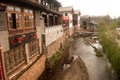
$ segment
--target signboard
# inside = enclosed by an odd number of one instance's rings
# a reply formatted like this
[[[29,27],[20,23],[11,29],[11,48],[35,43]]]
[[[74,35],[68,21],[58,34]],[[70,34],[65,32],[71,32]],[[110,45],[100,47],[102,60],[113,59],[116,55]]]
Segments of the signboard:
[[[6,16],[5,12],[1,11],[0,12],[0,31],[8,30],[7,29],[7,23]]]

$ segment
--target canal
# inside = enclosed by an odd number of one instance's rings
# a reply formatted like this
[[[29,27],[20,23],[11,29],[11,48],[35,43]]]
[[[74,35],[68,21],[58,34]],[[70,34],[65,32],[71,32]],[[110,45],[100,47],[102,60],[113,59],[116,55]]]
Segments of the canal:
[[[105,56],[101,57],[98,57],[94,54],[96,54],[94,50],[86,41],[86,40],[83,39],[85,38],[78,38],[75,43],[73,47],[72,55],[73,53],[73,55],[77,55],[81,57],[81,58],[84,62],[87,68],[89,76],[89,80],[117,80],[116,75],[110,64]],[[94,44],[91,45],[98,47],[98,44],[94,43]]]

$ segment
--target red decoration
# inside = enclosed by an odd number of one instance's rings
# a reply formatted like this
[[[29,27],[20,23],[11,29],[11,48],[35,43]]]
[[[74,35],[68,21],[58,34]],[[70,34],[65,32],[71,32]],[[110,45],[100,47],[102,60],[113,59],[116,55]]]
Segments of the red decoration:
[[[17,40],[18,43],[21,43],[23,39],[22,37],[18,37]]]
[[[14,44],[17,42],[14,40],[12,40],[11,43]]]
[[[38,36],[35,34],[33,34],[32,37],[35,38]]]
[[[69,16],[62,16],[62,19],[65,20],[69,20]]]
[[[0,80],[2,79],[2,69],[0,64]]]

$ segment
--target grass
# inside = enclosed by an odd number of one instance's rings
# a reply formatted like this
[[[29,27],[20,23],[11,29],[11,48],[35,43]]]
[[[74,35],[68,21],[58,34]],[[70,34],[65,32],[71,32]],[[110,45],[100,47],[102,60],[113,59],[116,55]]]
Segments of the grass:
[[[61,49],[57,51],[56,54],[55,54],[51,57],[49,63],[50,61],[49,68],[53,68],[55,64],[56,60],[57,60],[62,56],[63,50],[64,49]]]
[[[98,57],[102,57],[103,55],[100,50],[99,51],[96,47],[92,46],[93,47],[95,52],[96,52],[96,56]]]
[[[119,78],[120,76],[120,46],[118,46],[118,43],[116,41],[117,37],[115,36],[117,36],[116,29],[117,24],[118,26],[118,22],[119,20],[119,26],[120,24],[120,18],[118,21],[112,21],[108,23],[107,24],[104,20],[100,25],[99,23],[98,35],[101,43],[103,47],[104,52],[112,66],[115,70],[118,75]]]

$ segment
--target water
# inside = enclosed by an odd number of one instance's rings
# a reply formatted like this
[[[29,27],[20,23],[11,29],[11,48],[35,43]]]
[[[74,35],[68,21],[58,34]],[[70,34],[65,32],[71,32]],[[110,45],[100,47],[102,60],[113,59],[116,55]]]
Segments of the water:
[[[105,57],[96,57],[94,50],[89,44],[87,44],[83,38],[79,38],[78,40],[77,38],[75,45],[73,47],[73,54],[76,55],[80,56],[81,58],[85,63],[88,70],[89,78],[89,80],[117,80],[116,78],[116,74],[115,74],[113,69],[112,68],[110,64]],[[97,43],[95,44],[91,44],[94,46],[95,46],[99,48],[101,48],[101,46]]]

